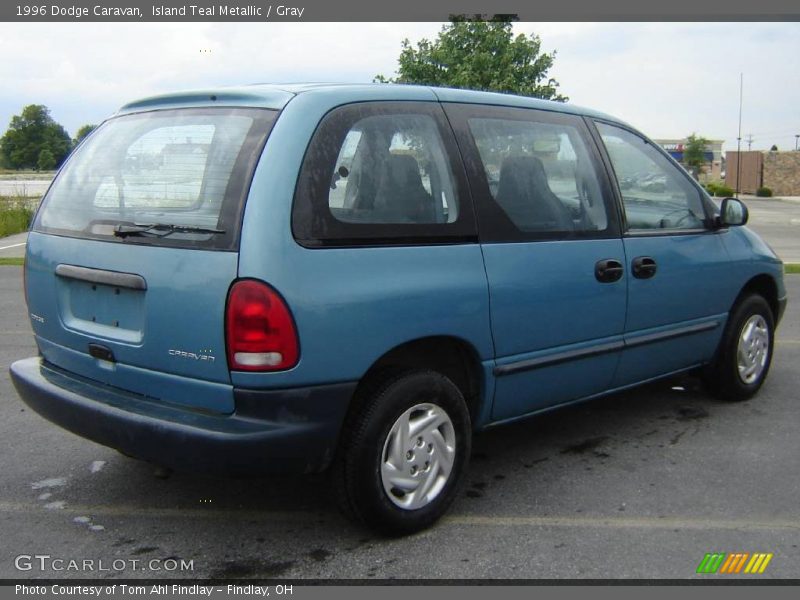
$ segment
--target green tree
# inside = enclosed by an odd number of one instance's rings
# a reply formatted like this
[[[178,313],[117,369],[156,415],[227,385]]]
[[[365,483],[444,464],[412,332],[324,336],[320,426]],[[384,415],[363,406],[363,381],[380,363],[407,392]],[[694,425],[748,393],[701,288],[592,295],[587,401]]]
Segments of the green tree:
[[[53,154],[49,148],[46,147],[41,150],[37,162],[37,169],[43,171],[51,170],[55,168],[56,164],[55,158]]]
[[[42,105],[29,105],[24,107],[21,114],[13,117],[8,129],[0,140],[0,154],[5,164],[14,169],[38,168],[39,160],[42,151],[46,149],[51,153],[54,163],[52,168],[60,165],[72,148],[72,140],[64,128],[51,118],[48,107]]]
[[[512,21],[507,17],[497,17],[489,21],[458,18],[443,26],[435,42],[423,38],[414,47],[408,39],[403,40],[398,63],[397,77],[376,76],[375,81],[404,83],[461,88],[509,93],[567,102],[567,97],[558,93],[559,84],[547,74],[553,64],[556,52],[547,53],[541,52],[541,41],[538,35],[514,35]]]
[[[97,124],[85,124],[78,129],[72,144],[76,145],[82,141],[86,137],[95,129],[97,128]]]
[[[695,179],[704,171],[704,167],[707,161],[705,156],[706,148],[709,142],[706,139],[693,133],[687,138],[687,142],[684,146],[683,155],[683,163],[688,168]]]

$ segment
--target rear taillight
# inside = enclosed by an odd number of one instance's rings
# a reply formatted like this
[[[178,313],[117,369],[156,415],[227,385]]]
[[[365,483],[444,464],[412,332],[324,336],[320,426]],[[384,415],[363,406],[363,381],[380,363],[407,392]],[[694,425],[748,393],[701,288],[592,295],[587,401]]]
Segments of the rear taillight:
[[[296,365],[299,357],[299,350],[296,330],[292,316],[286,304],[279,294],[265,283],[254,280],[239,280],[231,288],[228,296],[226,318],[226,336],[228,363],[231,370],[252,371],[275,371],[289,369]]]

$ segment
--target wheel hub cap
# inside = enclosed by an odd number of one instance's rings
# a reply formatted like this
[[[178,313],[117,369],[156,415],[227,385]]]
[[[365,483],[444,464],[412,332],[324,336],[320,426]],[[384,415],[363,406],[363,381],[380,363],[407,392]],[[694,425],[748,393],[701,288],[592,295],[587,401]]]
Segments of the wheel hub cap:
[[[455,454],[455,431],[451,420],[445,411],[437,405],[426,403],[416,405],[403,413],[392,426],[385,441],[381,458],[381,477],[383,486],[390,500],[398,507],[409,510],[419,509],[428,504],[439,495],[447,482],[452,470]]]
[[[753,315],[747,321],[741,331],[738,344],[737,357],[738,374],[742,382],[746,384],[751,384],[761,376],[766,366],[769,352],[769,331],[765,319],[760,315]]]

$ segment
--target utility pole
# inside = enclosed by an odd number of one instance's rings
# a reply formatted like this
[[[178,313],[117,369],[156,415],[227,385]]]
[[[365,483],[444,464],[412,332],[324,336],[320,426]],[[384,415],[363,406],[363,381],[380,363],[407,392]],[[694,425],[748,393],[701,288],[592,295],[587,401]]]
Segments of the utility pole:
[[[800,134],[795,134],[796,141],[795,144],[795,151],[799,150],[798,149],[798,140],[800,140]]]
[[[741,156],[741,134],[742,112],[743,82],[743,73],[740,73],[740,94],[739,115],[738,136],[737,138],[736,185],[735,195],[738,199],[740,191]]]
[[[754,140],[753,139],[753,134],[748,134],[746,142],[747,142],[748,146],[748,151],[752,150],[751,149],[752,144]]]

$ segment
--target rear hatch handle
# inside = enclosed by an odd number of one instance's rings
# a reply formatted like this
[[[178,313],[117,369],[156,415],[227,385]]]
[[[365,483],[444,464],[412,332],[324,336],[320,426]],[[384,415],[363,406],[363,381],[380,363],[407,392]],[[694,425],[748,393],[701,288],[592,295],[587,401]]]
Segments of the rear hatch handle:
[[[57,276],[65,278],[83,281],[95,284],[100,284],[123,288],[138,290],[147,290],[147,285],[146,280],[141,276],[136,274],[97,269],[65,264],[59,264],[56,268],[55,272]]]

